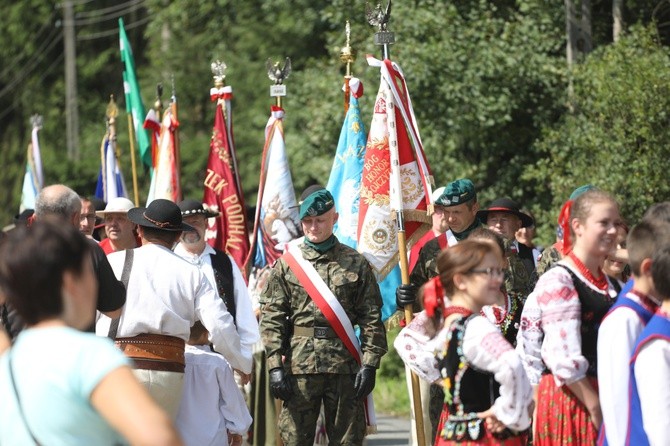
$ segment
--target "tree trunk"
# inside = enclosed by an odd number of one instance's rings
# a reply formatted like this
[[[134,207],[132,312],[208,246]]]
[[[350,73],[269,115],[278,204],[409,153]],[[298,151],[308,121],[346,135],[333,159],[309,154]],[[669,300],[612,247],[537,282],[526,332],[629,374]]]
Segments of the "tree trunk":
[[[623,28],[623,0],[613,0],[612,12],[613,16],[613,41],[617,42],[619,38]]]

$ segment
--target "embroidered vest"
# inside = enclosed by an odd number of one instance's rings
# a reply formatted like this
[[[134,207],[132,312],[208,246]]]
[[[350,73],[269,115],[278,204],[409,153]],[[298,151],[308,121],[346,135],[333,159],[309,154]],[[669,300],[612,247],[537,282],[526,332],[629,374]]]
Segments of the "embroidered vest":
[[[647,325],[640,335],[633,351],[630,364],[630,373],[629,392],[630,396],[629,419],[628,431],[626,441],[626,445],[639,446],[648,446],[649,442],[648,438],[644,430],[641,409],[641,404],[634,372],[635,364],[638,355],[644,345],[655,339],[663,339],[667,342],[670,342],[670,320],[660,315],[653,316]],[[661,385],[668,385],[666,383]]]
[[[612,306],[613,302],[607,290],[605,290],[604,294],[595,290],[582,281],[570,268],[559,264],[559,266],[568,271],[571,276],[581,304],[581,332],[582,344],[581,346],[582,354],[588,361],[589,365],[587,371],[587,376],[597,377],[597,336],[600,323]],[[617,281],[612,281],[617,292],[620,291]]]

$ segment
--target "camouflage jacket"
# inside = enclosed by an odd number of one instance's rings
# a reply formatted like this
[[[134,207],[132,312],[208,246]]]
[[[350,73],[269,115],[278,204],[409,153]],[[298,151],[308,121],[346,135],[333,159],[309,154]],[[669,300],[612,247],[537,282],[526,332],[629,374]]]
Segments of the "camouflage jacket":
[[[438,275],[437,258],[441,251],[438,238],[434,238],[426,243],[420,250],[418,259],[415,266],[411,272],[410,277],[410,282],[418,287],[420,287],[432,278]]]
[[[558,249],[555,245],[553,245],[545,249],[542,253],[538,262],[536,271],[538,277],[551,268],[555,263],[559,262],[562,258],[562,256]]]
[[[304,289],[284,259],[280,258],[275,264],[261,295],[261,311],[260,329],[267,356],[268,369],[281,367],[284,355],[284,368],[295,374],[315,374],[326,373],[353,374],[359,370],[359,366],[340,339],[333,337],[323,339],[305,336],[293,336],[293,327],[330,327],[328,321]],[[387,352],[387,345],[385,329],[381,321],[381,295],[371,268],[364,257],[349,247],[338,242],[333,248],[322,254],[301,243],[300,248],[304,259],[310,262],[339,301],[354,327],[360,328],[359,337],[363,354],[362,363],[378,368],[382,356]]]

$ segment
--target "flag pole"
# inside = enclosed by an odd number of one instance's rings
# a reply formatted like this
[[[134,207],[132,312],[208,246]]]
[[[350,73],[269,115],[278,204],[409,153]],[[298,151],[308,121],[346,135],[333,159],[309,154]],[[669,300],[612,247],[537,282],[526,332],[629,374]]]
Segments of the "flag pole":
[[[174,131],[174,147],[175,161],[176,179],[178,183],[178,189],[180,194],[177,196],[178,200],[182,201],[181,176],[181,162],[179,138],[179,127],[177,126]],[[174,74],[171,74],[171,84],[172,88],[171,103],[170,105],[173,117],[174,120],[178,122],[178,106],[176,92],[175,82],[174,78]]]
[[[395,209],[396,215],[398,250],[402,284],[409,284],[409,270],[406,243],[405,222],[404,224],[402,189],[400,178],[398,149],[397,144],[389,144],[391,167],[390,190],[390,202]],[[382,47],[383,59],[390,59],[390,47],[395,41],[394,33],[387,30],[387,26],[391,15],[391,0],[389,0],[385,9],[379,3],[373,11],[366,2],[366,15],[369,25],[377,26],[378,30],[374,35],[374,44]],[[415,373],[410,370],[411,378],[412,396],[415,422],[417,443],[421,446],[426,444],[424,428],[419,379]],[[405,318],[407,323],[411,322],[413,315],[412,305],[407,305],[405,309]],[[394,111],[392,118],[389,114],[388,119],[395,119]]]
[[[137,174],[136,166],[135,149],[135,133],[133,125],[133,120],[132,113],[128,113],[129,142],[130,152],[133,183],[134,200],[135,206],[139,206],[139,196]]]
[[[352,71],[351,67],[357,55],[350,45],[350,23],[347,19],[345,27],[346,39],[346,45],[341,49],[340,56],[341,62],[345,64],[346,69],[344,79],[344,114],[346,115],[349,107],[350,91],[350,87],[349,82],[352,77]]]
[[[283,83],[291,73],[291,63],[290,58],[286,57],[283,67],[280,68],[279,60],[273,63],[271,59],[267,60],[266,65],[268,76],[274,83],[270,88],[270,96],[275,98],[276,107],[282,108],[282,97],[286,97],[286,87]],[[262,194],[265,188],[265,182],[267,175],[267,168],[261,170],[261,186],[258,191]],[[277,424],[281,410],[281,400],[275,398],[275,412]],[[256,210],[256,215],[255,224],[260,216],[260,209],[262,201],[262,195],[258,198],[259,205]],[[276,429],[276,442],[277,446],[283,446],[280,434],[279,429]],[[255,227],[254,240],[257,236],[256,223]],[[266,145],[270,142],[267,140]]]
[[[115,99],[113,94],[111,94],[109,102],[107,106],[106,112],[107,122],[107,128],[108,140],[114,143],[114,154],[116,161],[117,167],[121,171],[120,156],[119,150],[116,144],[116,119],[118,115],[118,108],[116,104]]]

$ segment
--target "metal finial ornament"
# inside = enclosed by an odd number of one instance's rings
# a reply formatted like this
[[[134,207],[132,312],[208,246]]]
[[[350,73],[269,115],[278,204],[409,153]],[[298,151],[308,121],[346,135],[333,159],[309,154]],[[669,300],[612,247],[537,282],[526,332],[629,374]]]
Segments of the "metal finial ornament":
[[[284,65],[280,67],[280,61],[275,62],[274,63],[270,57],[266,62],[266,66],[268,77],[275,83],[270,88],[270,96],[276,98],[276,105],[281,108],[281,98],[286,95],[286,87],[283,83],[289,76],[291,72],[291,62],[289,57],[286,57]]]
[[[369,3],[366,3],[366,17],[369,24],[373,26],[377,26],[380,32],[387,30],[387,25],[390,19],[391,11],[391,0],[389,1],[385,9],[383,9],[381,3],[377,4],[374,10],[372,10]]]
[[[118,108],[113,94],[111,93],[109,102],[106,109],[106,113],[107,119],[106,123],[108,131],[108,136],[110,140],[116,141],[116,130],[115,121],[118,114]],[[119,155],[117,147],[117,159]]]
[[[162,100],[163,88],[162,83],[158,83],[156,86],[156,100],[154,104],[154,108],[158,114],[158,119],[160,119],[160,112],[162,108]]]
[[[374,38],[374,42],[375,44],[383,47],[383,55],[384,59],[389,59],[389,46],[395,42],[394,33],[387,30],[388,22],[390,21],[391,13],[392,1],[389,0],[386,8],[382,8],[381,2],[377,4],[374,10],[370,7],[369,3],[366,3],[366,17],[369,24],[378,28],[378,32],[375,33]]]
[[[217,60],[211,64],[211,71],[213,75],[215,86],[217,88],[223,87],[226,75],[225,73],[227,69],[227,65],[223,62],[219,60]]]
[[[33,114],[30,119],[32,127],[35,128],[41,129],[43,125],[43,118],[42,116],[38,114]]]
[[[346,38],[346,42],[345,46],[341,49],[340,54],[340,59],[342,63],[346,64],[346,76],[351,78],[351,64],[355,61],[356,57],[356,53],[350,45],[350,36],[351,34],[350,23],[347,19],[345,27]]]
[[[273,63],[272,59],[270,58],[266,61],[266,65],[268,76],[276,85],[281,85],[289,76],[291,72],[291,62],[289,56],[285,60],[284,64],[280,69],[280,62],[278,61]]]
[[[176,92],[175,78],[174,73],[171,73],[171,85],[172,91],[171,100],[172,102],[176,102],[177,101]]]
[[[106,109],[106,115],[109,121],[113,123],[113,119],[115,119],[118,115],[118,108],[116,104],[115,99],[113,93],[112,95],[111,93],[109,102]]]

